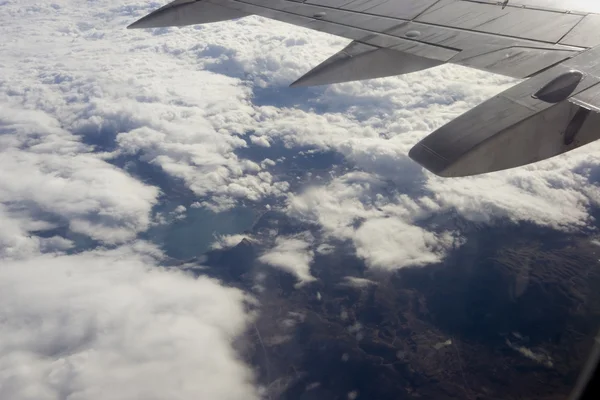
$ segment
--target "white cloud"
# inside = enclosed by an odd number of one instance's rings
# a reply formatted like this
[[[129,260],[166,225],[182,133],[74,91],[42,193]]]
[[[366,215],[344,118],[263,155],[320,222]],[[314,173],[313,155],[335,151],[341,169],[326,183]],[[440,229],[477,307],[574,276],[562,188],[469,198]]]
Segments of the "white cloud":
[[[181,214],[186,212],[187,210],[185,206],[181,205],[178,205],[173,211],[173,213],[177,214]]]
[[[41,221],[33,221],[28,219],[26,215],[22,215],[12,212],[8,212],[4,206],[0,204],[0,244],[0,260],[5,259],[17,259],[26,257],[32,254],[36,254],[42,251],[60,251],[69,249],[72,245],[72,242],[59,236],[53,236],[49,238],[42,238],[28,234],[29,230],[49,228],[53,226]]]
[[[344,279],[343,285],[351,286],[357,288],[362,288],[366,287],[370,285],[377,284],[377,282],[368,279],[349,276],[345,276]],[[344,310],[343,314],[342,319],[346,319],[347,318],[347,314]]]
[[[518,352],[525,357],[530,359],[538,363],[543,365],[548,368],[553,368],[554,366],[553,362],[551,357],[545,353],[539,352],[541,353],[535,353],[530,349],[524,346],[520,346],[512,343],[510,340],[506,339],[506,344],[512,349]]]
[[[108,243],[117,243],[132,239],[137,233],[146,229],[149,225],[149,212],[156,199],[157,189],[144,185],[133,179],[121,171],[100,160],[90,157],[76,155],[72,157],[53,155],[42,157],[30,153],[4,151],[3,156],[3,167],[0,173],[0,198],[5,202],[18,202],[23,206],[30,205],[29,212],[36,208],[41,212],[48,212],[67,219],[70,229]]]
[[[270,147],[271,145],[269,141],[266,137],[262,136],[256,136],[254,135],[250,137],[251,143],[262,147]]]
[[[440,207],[430,202],[428,198],[412,200],[409,196],[390,191],[385,182],[372,175],[364,173],[350,173],[333,180],[329,185],[310,188],[302,194],[289,196],[288,213],[303,220],[318,224],[324,228],[324,234],[352,241],[358,256],[364,259],[369,267],[388,269],[395,269],[407,266],[420,266],[441,261],[447,250],[463,243],[448,232],[438,234],[414,225],[414,222],[428,215],[433,211],[438,212]]]
[[[336,247],[332,245],[327,243],[322,243],[317,247],[316,252],[319,254],[326,255],[331,254],[334,252],[335,248]]]
[[[225,249],[237,246],[244,239],[252,242],[255,240],[251,236],[242,234],[233,234],[231,235],[223,235],[217,236],[215,242],[211,244],[211,248],[216,250],[221,249]]]
[[[56,224],[66,224],[71,230],[108,243],[118,243],[134,238],[137,233],[148,228],[150,221],[149,213],[157,200],[158,190],[154,187],[143,184],[122,171],[103,160],[61,127],[59,122],[50,115],[41,111],[26,111],[7,107],[0,110],[0,129],[4,131],[0,153],[0,201],[7,210],[29,216],[28,220],[41,222],[51,219]]]
[[[454,179],[442,179],[430,176],[426,186],[433,194],[432,199],[445,209],[452,209],[469,219],[482,222],[489,222],[498,217],[504,217],[516,221],[528,221],[558,229],[570,230],[587,226],[591,223],[590,207],[600,203],[600,189],[589,181],[587,166],[594,166],[597,170],[600,159],[593,151],[598,148],[598,142],[589,146],[543,162],[518,169],[470,178]]]
[[[372,219],[367,221],[356,230],[354,241],[356,246],[357,255],[365,260],[370,267],[388,269],[392,270],[408,266],[420,266],[441,261],[445,254],[447,249],[452,247],[453,241],[449,234],[438,235],[407,223],[397,218],[386,218],[382,219]]]
[[[296,276],[300,284],[304,284],[315,280],[310,271],[310,265],[314,256],[314,252],[310,249],[312,238],[310,235],[302,235],[294,237],[278,237],[273,248],[268,251],[259,258],[260,261],[288,272]]]
[[[287,212],[294,217],[321,225],[327,234],[340,238],[351,238],[354,231],[353,224],[356,220],[372,218],[381,215],[379,211],[373,208],[370,204],[369,193],[382,186],[383,182],[371,175],[364,173],[350,173],[334,180],[326,186],[314,186],[299,194],[293,194],[289,196]]]
[[[0,337],[0,397],[8,399],[127,399],[202,398],[225,399],[258,398],[252,384],[252,373],[238,359],[231,345],[232,340],[244,331],[249,320],[244,310],[242,293],[234,289],[226,288],[207,278],[195,279],[178,271],[161,269],[154,260],[157,250],[143,243],[110,251],[98,250],[70,256],[42,255],[18,261],[4,261],[0,272]]]
[[[105,0],[80,8],[76,2],[64,0],[53,4],[48,2],[27,10],[27,18],[7,17],[2,29],[3,37],[17,37],[24,22],[29,26],[27,46],[6,39],[0,46],[9,65],[0,77],[0,100],[3,104],[47,114],[49,118],[43,124],[75,134],[99,150],[107,150],[106,160],[123,155],[139,157],[146,162],[154,164],[173,177],[181,180],[200,197],[214,196],[223,200],[209,205],[220,209],[230,206],[240,199],[258,200],[266,196],[282,196],[288,186],[272,177],[258,176],[261,167],[234,154],[237,149],[246,147],[248,142],[243,137],[256,122],[251,89],[239,80],[200,69],[212,63],[210,51],[205,54],[198,47],[197,30],[190,28],[169,30],[169,35],[157,35],[150,31],[129,31],[124,27],[136,17],[131,12],[144,13],[154,6],[135,1],[126,7],[112,1]],[[218,46],[223,29],[213,25],[206,28],[213,46]],[[229,40],[235,39],[240,30],[248,29],[247,22],[231,23],[232,32],[227,34]],[[10,1],[3,5],[3,11],[16,15],[23,12],[19,3]],[[63,50],[68,49],[72,56],[64,56]],[[52,149],[61,145],[53,142]],[[77,152],[83,151],[84,146],[79,146]]]

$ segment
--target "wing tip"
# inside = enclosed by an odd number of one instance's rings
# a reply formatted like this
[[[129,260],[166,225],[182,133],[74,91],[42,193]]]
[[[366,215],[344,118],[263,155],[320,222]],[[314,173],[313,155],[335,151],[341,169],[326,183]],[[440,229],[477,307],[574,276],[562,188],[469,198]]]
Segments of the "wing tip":
[[[311,83],[309,78],[308,80],[306,75],[305,75],[293,82],[288,86],[291,88],[303,88],[315,86],[320,86],[329,85],[326,83]]]
[[[129,25],[127,29],[161,28],[166,27],[179,27],[224,21],[244,17],[251,14],[222,5],[201,1],[189,1],[181,3],[173,2],[168,5],[158,9],[143,17]]]
[[[448,160],[442,157],[421,142],[420,142],[411,148],[408,154],[409,158],[429,171],[434,174],[441,177],[451,177],[452,175],[448,174]]]
[[[157,13],[156,11],[155,11],[137,20],[126,27],[126,29],[139,29],[152,28],[156,26],[153,26],[152,21]]]

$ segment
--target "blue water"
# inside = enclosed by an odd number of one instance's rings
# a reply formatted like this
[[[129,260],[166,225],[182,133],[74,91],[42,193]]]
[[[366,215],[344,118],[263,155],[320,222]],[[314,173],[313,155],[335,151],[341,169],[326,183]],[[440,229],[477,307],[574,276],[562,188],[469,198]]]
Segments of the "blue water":
[[[251,229],[258,214],[253,208],[240,206],[224,212],[217,213],[201,208],[188,208],[186,219],[174,221],[167,225],[163,225],[152,228],[148,233],[149,239],[158,244],[169,257],[180,259],[187,259],[204,254],[215,240],[215,236],[229,234],[239,234]]]

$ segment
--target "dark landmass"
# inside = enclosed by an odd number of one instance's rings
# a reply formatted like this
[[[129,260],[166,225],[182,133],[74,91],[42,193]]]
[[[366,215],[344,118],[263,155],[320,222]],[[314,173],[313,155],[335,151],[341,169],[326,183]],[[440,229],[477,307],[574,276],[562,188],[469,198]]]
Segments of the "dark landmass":
[[[259,382],[265,387],[270,399],[386,399],[563,399],[573,387],[600,324],[600,287],[599,248],[586,236],[574,236],[526,224],[503,224],[493,227],[471,227],[465,244],[454,251],[441,263],[417,268],[404,268],[394,272],[372,271],[355,255],[351,244],[335,243],[334,252],[316,255],[310,271],[318,280],[297,288],[294,276],[259,263],[258,256],[275,241],[268,231],[276,226],[279,235],[290,235],[308,230],[320,241],[318,229],[275,212],[267,212],[257,221],[250,233],[260,241],[244,240],[233,248],[208,252],[201,261],[208,269],[201,272],[254,293],[259,302],[259,317],[241,345],[244,356],[256,368]]]

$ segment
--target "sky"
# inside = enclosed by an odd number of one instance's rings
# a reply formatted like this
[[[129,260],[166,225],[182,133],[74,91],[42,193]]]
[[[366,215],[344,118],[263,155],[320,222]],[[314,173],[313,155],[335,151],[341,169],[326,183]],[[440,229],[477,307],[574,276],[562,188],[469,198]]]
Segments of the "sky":
[[[406,76],[304,89],[287,88],[291,82],[348,44],[348,40],[252,16],[234,21],[193,27],[132,31],[124,27],[163,3],[137,0],[97,0],[83,3],[72,0],[4,1],[0,8],[0,242],[0,399],[173,399],[210,398],[217,400],[260,398],[260,389],[253,382],[253,370],[242,361],[231,343],[252,325],[251,295],[208,278],[166,268],[164,250],[140,237],[163,220],[156,208],[169,198],[164,182],[175,182],[194,196],[193,206],[221,212],[243,204],[265,204],[319,227],[321,243],[308,233],[276,238],[272,248],[260,256],[262,262],[295,274],[302,285],[315,281],[309,270],[315,252],[341,240],[348,241],[370,268],[389,270],[435,263],[464,242],[459,228],[423,222],[451,212],[473,222],[492,225],[498,221],[527,222],[568,232],[593,227],[592,208],[598,206],[598,144],[591,144],[562,156],[519,169],[471,178],[445,179],[429,174],[407,158],[408,150],[425,135],[518,81],[456,66],[442,66]],[[336,154],[352,167],[299,188],[276,171],[279,159],[252,160],[244,151],[259,149],[266,155],[276,147],[297,151],[308,149]],[[133,174],[139,164],[152,169],[160,179]],[[220,237],[213,247],[231,246],[240,238]],[[185,219],[185,208],[176,213]]]

